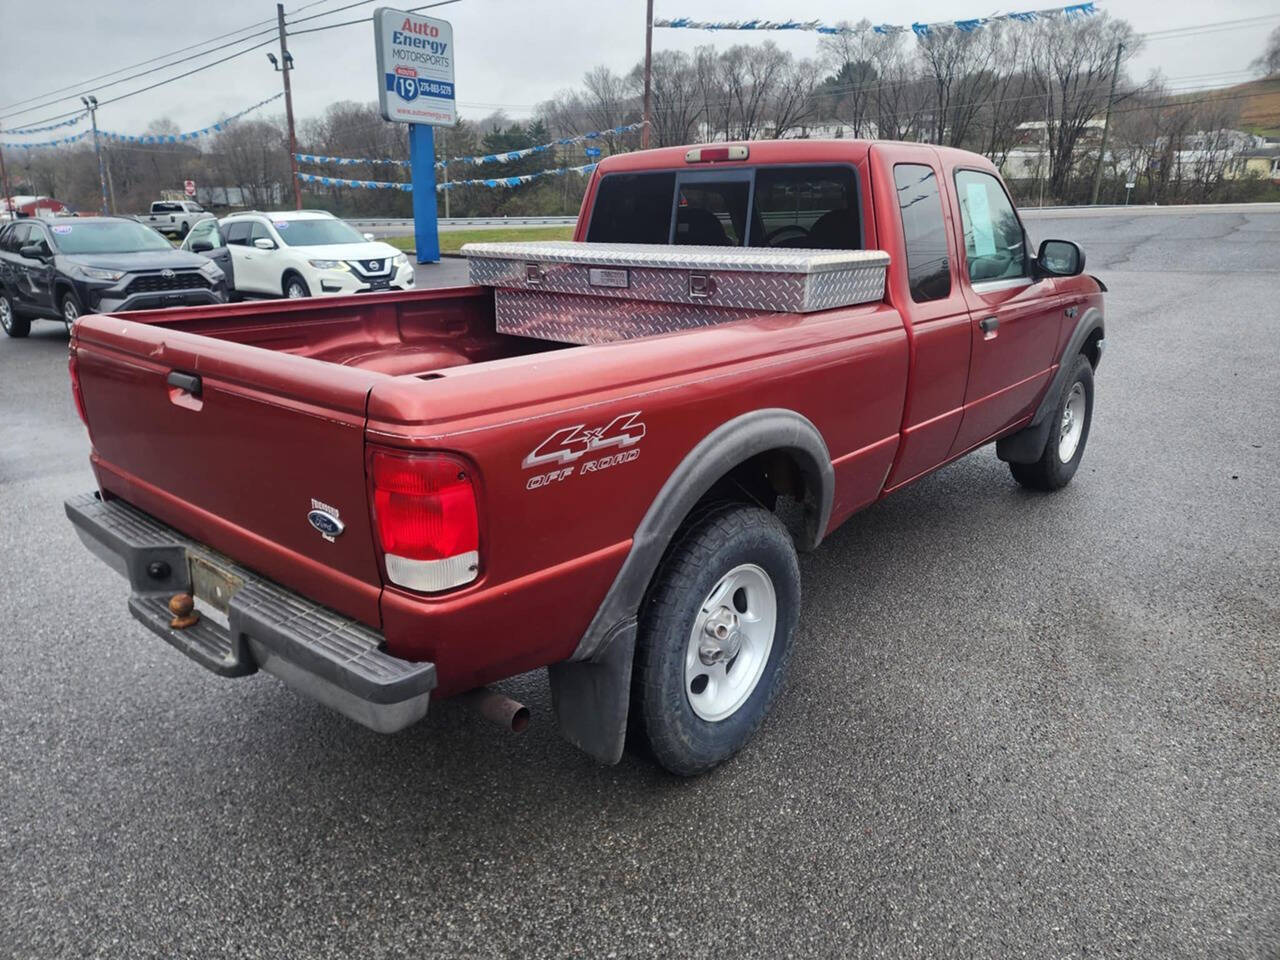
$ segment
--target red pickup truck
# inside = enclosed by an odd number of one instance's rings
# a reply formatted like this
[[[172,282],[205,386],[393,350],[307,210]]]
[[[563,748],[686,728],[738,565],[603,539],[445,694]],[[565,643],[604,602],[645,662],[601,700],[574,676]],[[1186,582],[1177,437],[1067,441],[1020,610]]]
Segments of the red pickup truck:
[[[653,150],[608,158],[593,172],[572,243],[483,245],[471,251],[472,287],[89,316],[74,324],[69,361],[76,405],[89,430],[98,491],[68,500],[67,512],[86,544],[129,578],[131,612],[159,635],[213,672],[236,677],[262,670],[372,728],[390,733],[423,717],[430,696],[447,697],[547,666],[557,724],[565,737],[601,761],[617,762],[629,732],[669,771],[698,774],[730,756],[754,733],[781,686],[801,608],[796,550],[810,550],[853,513],[958,457],[992,442],[1019,484],[1049,491],[1069,482],[1085,450],[1104,335],[1101,283],[1083,273],[1084,255],[1073,242],[1046,240],[1035,252],[993,164],[970,153],[913,143],[784,141]]]

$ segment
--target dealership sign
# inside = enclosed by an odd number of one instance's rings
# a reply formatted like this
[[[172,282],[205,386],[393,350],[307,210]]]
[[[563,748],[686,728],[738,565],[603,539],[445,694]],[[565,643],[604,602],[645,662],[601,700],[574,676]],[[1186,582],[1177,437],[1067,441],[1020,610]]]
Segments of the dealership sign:
[[[457,117],[454,84],[454,57],[452,27],[448,22],[388,8],[378,8],[374,14],[374,21],[379,100],[382,116],[389,121],[447,126],[456,125]]]

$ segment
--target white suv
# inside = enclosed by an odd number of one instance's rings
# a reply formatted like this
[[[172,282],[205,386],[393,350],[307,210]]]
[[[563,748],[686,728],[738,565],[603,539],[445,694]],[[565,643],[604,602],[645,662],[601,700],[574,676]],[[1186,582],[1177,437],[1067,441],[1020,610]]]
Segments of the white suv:
[[[414,270],[407,256],[388,244],[374,241],[323,210],[236,213],[218,222],[222,238],[232,256],[236,294],[285,296],[291,298],[396,289],[406,290],[414,287]]]

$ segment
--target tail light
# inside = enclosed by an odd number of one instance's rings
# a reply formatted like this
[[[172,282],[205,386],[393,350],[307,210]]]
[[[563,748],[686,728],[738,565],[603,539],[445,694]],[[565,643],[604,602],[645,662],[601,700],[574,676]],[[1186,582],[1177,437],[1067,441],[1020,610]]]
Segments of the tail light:
[[[392,583],[420,592],[437,592],[467,584],[478,577],[479,551],[478,515],[474,485],[469,467],[461,459],[443,454],[413,454],[374,449],[369,460],[374,520],[383,554],[387,577]]]
[[[69,360],[68,364],[72,394],[76,410],[80,418],[86,427],[88,426],[86,409],[84,403],[81,385],[78,372],[78,363],[74,346],[69,353]]]

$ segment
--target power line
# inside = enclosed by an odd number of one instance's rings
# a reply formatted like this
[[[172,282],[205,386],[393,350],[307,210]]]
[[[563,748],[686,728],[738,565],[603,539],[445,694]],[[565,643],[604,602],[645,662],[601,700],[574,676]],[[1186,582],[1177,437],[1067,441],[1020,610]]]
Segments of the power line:
[[[123,67],[38,95],[6,104],[0,105],[0,109],[7,110],[70,90],[76,90],[75,94],[21,110],[12,111],[4,116],[11,116],[40,109],[45,106],[88,93],[125,81],[132,78],[124,78],[102,86],[86,88],[87,85],[137,67],[143,66],[178,55],[255,28],[270,24],[274,25],[275,19],[259,21],[211,38]],[[260,31],[249,36],[239,38],[221,46],[202,51],[167,65],[171,66],[243,42],[271,31]],[[327,0],[312,0],[299,8],[296,12],[313,7]],[[164,65],[155,69],[164,69]],[[145,74],[136,74],[134,78]]]
[[[289,36],[298,36],[351,25],[370,22],[373,18],[371,16],[358,19],[323,25],[302,30],[289,32]],[[460,0],[439,0],[439,2],[424,5],[407,9],[403,12],[417,12],[458,2]],[[353,3],[347,7],[325,12],[332,13],[354,6],[360,5],[360,3]],[[327,14],[318,14],[311,17],[303,18],[297,22],[313,19]],[[363,2],[371,2],[371,0],[363,0]]]

